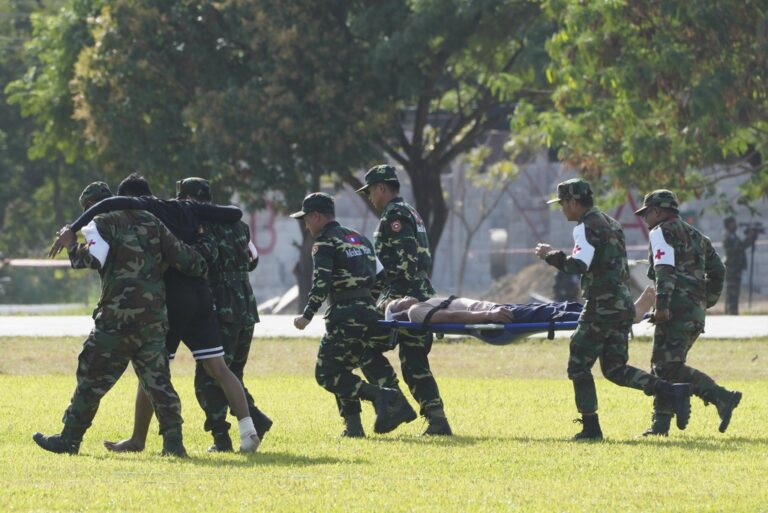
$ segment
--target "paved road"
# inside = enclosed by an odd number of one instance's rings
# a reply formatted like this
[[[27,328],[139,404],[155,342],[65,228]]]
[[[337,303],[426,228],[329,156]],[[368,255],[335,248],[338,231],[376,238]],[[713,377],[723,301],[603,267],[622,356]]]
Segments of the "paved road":
[[[45,337],[72,336],[83,337],[88,334],[94,324],[89,316],[0,316],[0,336],[22,336]],[[705,338],[749,338],[768,335],[768,316],[712,316],[707,319],[706,332],[701,336]],[[254,337],[301,337],[320,338],[324,331],[324,324],[320,315],[303,331],[295,330],[292,322],[293,316],[285,315],[263,315],[261,323],[257,325],[254,333]],[[635,336],[652,336],[652,326],[645,322],[634,327]],[[558,337],[567,337],[570,332],[562,331],[556,333]]]

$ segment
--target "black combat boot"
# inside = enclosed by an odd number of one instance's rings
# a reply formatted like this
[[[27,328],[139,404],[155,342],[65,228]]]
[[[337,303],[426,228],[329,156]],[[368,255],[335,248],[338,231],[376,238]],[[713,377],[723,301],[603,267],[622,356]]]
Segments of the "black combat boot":
[[[356,438],[360,438],[365,437],[365,433],[361,421],[360,413],[344,416],[345,428],[342,432],[340,436],[343,437]]]
[[[670,429],[672,414],[654,412],[651,427],[641,434],[645,437],[652,436],[660,436],[667,437]]]
[[[163,433],[163,445],[161,455],[164,456],[173,456],[181,458],[187,458],[188,456],[182,440],[181,432],[175,432],[173,433]]]
[[[719,426],[719,432],[724,433],[728,428],[732,415],[733,411],[739,404],[742,397],[742,393],[737,391],[729,391],[725,390],[719,394],[715,403],[721,422]]]
[[[67,438],[60,434],[48,435],[43,435],[42,433],[36,432],[33,436],[33,440],[42,448],[47,451],[59,454],[77,454],[79,450],[80,440],[74,440]]]
[[[422,436],[453,436],[452,430],[443,409],[438,409],[427,412],[426,415],[428,419],[428,425],[426,429],[422,434]]]
[[[399,391],[387,388],[381,388],[376,391],[372,401],[376,414],[376,419],[374,425],[374,432],[379,433],[385,433],[390,431],[396,427],[392,414],[392,406],[397,397]]]
[[[263,441],[265,436],[266,432],[270,430],[274,422],[258,408],[254,406],[254,408],[250,409],[250,415],[253,421],[256,430],[260,440]]]
[[[604,439],[599,423],[598,414],[593,414],[591,415],[582,415],[582,419],[575,419],[574,422],[583,423],[583,430],[572,437],[572,441],[596,441]]]
[[[220,433],[212,432],[214,444],[208,448],[207,452],[233,452],[233,448],[232,441],[228,432],[218,432]]]
[[[686,428],[690,418],[690,402],[691,386],[687,383],[682,383],[672,384],[661,379],[656,386],[656,393],[659,399],[662,403],[672,405],[676,418],[676,424],[679,430],[683,430]]]
[[[396,396],[388,405],[388,422],[377,422],[374,431],[381,434],[390,432],[397,428],[401,424],[410,422],[416,419],[417,415],[401,391],[396,390]]]

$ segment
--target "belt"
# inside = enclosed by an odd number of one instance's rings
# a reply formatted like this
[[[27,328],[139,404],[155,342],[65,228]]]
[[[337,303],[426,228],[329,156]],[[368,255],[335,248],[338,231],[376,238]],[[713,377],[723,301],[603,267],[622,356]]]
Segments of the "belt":
[[[369,288],[360,288],[358,289],[352,289],[333,292],[329,293],[327,298],[329,305],[333,306],[338,303],[347,300],[364,298],[373,300],[373,297]]]
[[[217,273],[210,275],[208,279],[210,284],[248,280],[248,272],[244,271],[231,271],[227,272]]]

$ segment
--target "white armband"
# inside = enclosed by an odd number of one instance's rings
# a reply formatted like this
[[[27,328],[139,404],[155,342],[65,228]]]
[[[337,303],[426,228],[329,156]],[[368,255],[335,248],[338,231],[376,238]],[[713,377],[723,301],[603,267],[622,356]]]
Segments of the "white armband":
[[[661,265],[669,265],[675,268],[675,260],[674,249],[665,240],[661,227],[659,226],[650,231],[649,237],[651,242],[652,262],[652,266]]]
[[[81,230],[85,238],[89,253],[100,262],[101,267],[104,266],[110,247],[109,245],[101,236],[94,221],[93,220]]]
[[[572,251],[572,258],[577,259],[585,263],[588,270],[595,254],[595,248],[588,241],[586,235],[584,223],[579,223],[573,230],[574,247]]]
[[[253,261],[257,259],[258,257],[258,251],[256,247],[253,243],[253,242],[249,240],[248,244],[248,248],[251,260]]]
[[[378,258],[377,256],[376,259],[376,274],[377,276],[380,272],[384,270],[383,264],[382,264]]]

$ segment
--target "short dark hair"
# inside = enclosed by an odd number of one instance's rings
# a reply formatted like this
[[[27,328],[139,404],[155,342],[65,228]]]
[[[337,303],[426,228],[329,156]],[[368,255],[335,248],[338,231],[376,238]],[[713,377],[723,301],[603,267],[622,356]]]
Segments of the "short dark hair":
[[[399,181],[382,181],[384,182],[379,182],[385,185],[391,192],[396,193],[396,194],[400,192],[400,185]]]
[[[589,208],[593,207],[594,205],[594,200],[592,194],[589,194],[585,196],[580,198],[575,198],[576,201],[584,207]]]
[[[117,196],[131,196],[135,197],[144,196],[153,196],[148,182],[144,177],[137,173],[132,173],[120,182],[117,191]]]

